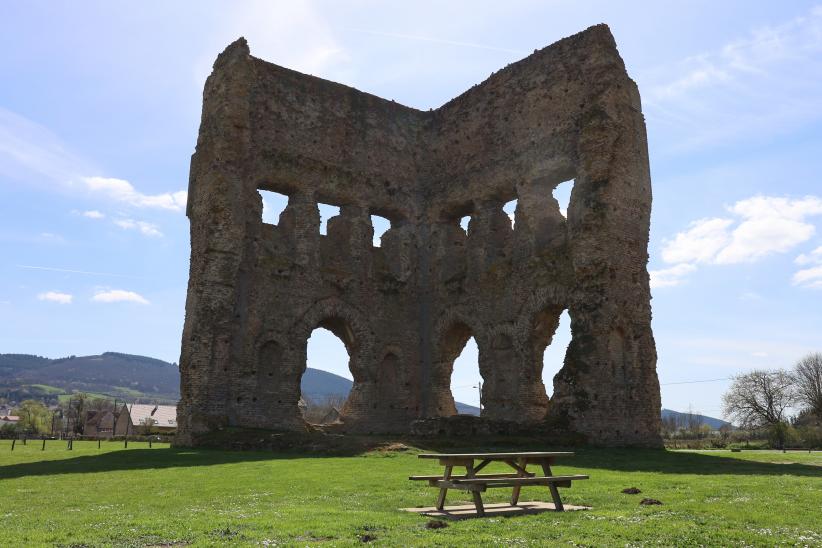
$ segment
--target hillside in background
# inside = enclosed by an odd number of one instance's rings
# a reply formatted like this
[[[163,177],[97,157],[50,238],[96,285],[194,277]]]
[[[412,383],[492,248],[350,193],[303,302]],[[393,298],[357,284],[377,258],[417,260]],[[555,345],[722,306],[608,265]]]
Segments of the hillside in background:
[[[698,414],[694,414],[695,419],[698,423],[707,425],[714,429],[718,429],[725,425],[730,425],[729,422],[719,419]],[[662,408],[662,419],[665,420],[672,418],[676,419],[678,425],[683,426],[687,424],[689,413],[679,412]]]
[[[40,399],[52,403],[75,392],[82,392],[140,402],[175,403],[179,398],[179,370],[177,365],[149,357],[112,352],[106,352],[100,355],[76,356],[54,359],[22,354],[0,354],[0,396],[18,402],[28,398]],[[352,381],[338,375],[317,369],[307,368],[302,380],[302,392],[307,399],[320,400],[328,398],[346,398],[352,386]],[[457,402],[457,411],[462,414],[479,415],[479,407]],[[716,418],[697,415],[703,423],[717,429],[728,422]],[[662,418],[675,417],[683,425],[688,414],[666,409],[662,409]]]
[[[76,356],[54,359],[22,354],[0,354],[0,396],[16,402],[31,398],[53,403],[69,397],[72,393],[83,392],[94,396],[125,399],[131,401],[153,403],[176,403],[179,398],[179,370],[176,364],[148,357],[111,352],[106,352],[100,355]],[[322,370],[307,368],[302,380],[302,391],[305,397],[318,401],[330,398],[346,398],[353,384],[351,380]],[[460,413],[479,415],[479,408],[457,402],[457,408]]]
[[[40,399],[53,403],[62,395],[80,392],[132,400],[143,400],[160,403],[175,402],[179,399],[179,371],[177,365],[147,357],[111,352],[106,352],[100,355],[84,356],[72,356],[56,359],[43,358],[38,356],[17,354],[0,354],[0,396],[17,401],[28,398]]]

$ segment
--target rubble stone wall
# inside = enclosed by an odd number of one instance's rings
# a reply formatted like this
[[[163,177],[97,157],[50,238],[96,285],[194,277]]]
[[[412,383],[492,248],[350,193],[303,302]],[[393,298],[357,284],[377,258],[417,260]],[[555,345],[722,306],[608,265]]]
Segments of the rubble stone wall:
[[[454,361],[472,335],[478,344],[484,419],[565,428],[599,444],[652,445],[659,444],[660,400],[651,317],[647,256],[651,195],[646,135],[637,86],[628,76],[608,28],[602,24],[565,39],[503,69],[437,110],[421,111],[253,58],[243,38],[229,46],[218,58],[205,87],[200,135],[191,164],[188,211],[191,224],[191,267],[182,346],[178,445],[193,445],[202,436],[224,427],[305,430],[298,404],[308,336],[317,326],[332,330],[347,346],[354,386],[342,413],[342,430],[353,432],[409,432],[413,420],[457,414],[449,385]],[[565,309],[571,317],[572,339],[549,401],[542,380],[542,356]],[[275,225],[263,223],[260,189],[288,195],[288,205]],[[575,181],[566,219],[552,193],[557,184]],[[321,235],[318,203],[340,206],[340,214],[328,220],[326,235]],[[392,222],[377,248],[373,244],[372,213]],[[501,208],[517,199],[514,223]],[[470,215],[467,232],[459,223]]]

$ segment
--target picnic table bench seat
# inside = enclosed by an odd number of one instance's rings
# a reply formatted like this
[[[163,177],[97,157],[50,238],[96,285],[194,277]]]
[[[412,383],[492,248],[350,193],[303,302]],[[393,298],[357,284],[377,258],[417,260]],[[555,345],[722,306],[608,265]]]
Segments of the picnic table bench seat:
[[[443,510],[447,489],[453,489],[471,492],[478,516],[485,515],[480,493],[490,488],[512,487],[511,506],[517,505],[521,487],[541,485],[547,486],[551,493],[555,510],[564,511],[557,487],[570,487],[573,481],[588,479],[588,475],[553,475],[550,466],[556,457],[573,456],[572,452],[524,452],[522,453],[497,453],[421,454],[418,458],[429,459],[437,459],[445,468],[443,474],[409,476],[410,481],[427,481],[430,486],[439,488],[440,492],[436,506],[437,510]],[[512,473],[476,473],[492,462],[503,462],[516,471]],[[526,470],[528,464],[541,464],[543,476]],[[452,475],[453,466],[465,467],[466,474]],[[480,460],[479,464],[475,465],[474,460]]]

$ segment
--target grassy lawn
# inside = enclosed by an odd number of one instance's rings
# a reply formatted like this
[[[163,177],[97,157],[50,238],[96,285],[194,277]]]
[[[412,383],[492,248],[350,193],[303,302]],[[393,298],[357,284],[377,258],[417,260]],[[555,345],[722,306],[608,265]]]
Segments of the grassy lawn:
[[[121,443],[75,442],[73,451],[67,451],[64,443],[51,441],[44,452],[37,441],[10,451],[10,440],[0,440],[0,546],[62,545],[77,546],[261,545],[265,546],[360,545],[366,534],[375,546],[628,545],[795,545],[822,546],[822,453],[629,450],[584,449],[554,468],[554,473],[586,473],[592,477],[560,492],[567,503],[590,505],[593,510],[452,522],[438,530],[424,527],[429,518],[398,511],[399,507],[430,506],[435,500],[435,489],[406,479],[408,475],[440,472],[435,462],[418,460],[413,449],[406,452],[375,451],[350,457],[177,449],[131,442],[125,451]],[[521,500],[550,500],[546,488],[524,488]],[[484,494],[487,503],[506,500],[509,489],[496,489]],[[640,499],[647,496],[663,501],[662,506],[640,506]],[[467,500],[464,493],[449,493],[448,505]],[[624,495],[621,489],[636,486],[642,495]]]

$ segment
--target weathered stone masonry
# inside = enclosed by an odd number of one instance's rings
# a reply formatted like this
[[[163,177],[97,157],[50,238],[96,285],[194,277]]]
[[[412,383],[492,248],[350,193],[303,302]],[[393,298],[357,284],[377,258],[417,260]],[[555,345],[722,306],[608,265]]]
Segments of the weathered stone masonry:
[[[342,413],[345,432],[407,432],[415,419],[456,414],[449,386],[453,362],[471,335],[478,341],[484,418],[565,427],[594,443],[655,445],[659,441],[660,403],[646,266],[651,194],[646,135],[637,86],[628,76],[608,28],[602,24],[559,42],[505,68],[437,110],[424,112],[253,58],[243,38],[220,54],[205,87],[201,129],[191,167],[188,212],[191,224],[191,266],[182,346],[178,444],[191,445],[222,426],[293,430],[306,429],[298,405],[308,337],[317,326],[332,330],[346,344],[355,385]],[[571,316],[572,338],[550,402],[541,379],[542,357],[566,308]],[[262,223],[260,188],[288,195],[288,205],[276,226]],[[575,180],[566,220],[551,192],[559,183]],[[328,220],[327,235],[320,235],[318,202],[340,206],[340,215]],[[380,247],[373,247],[372,213],[391,220]],[[501,206],[517,198],[514,227]],[[458,222],[464,215],[471,215],[467,235]]]

